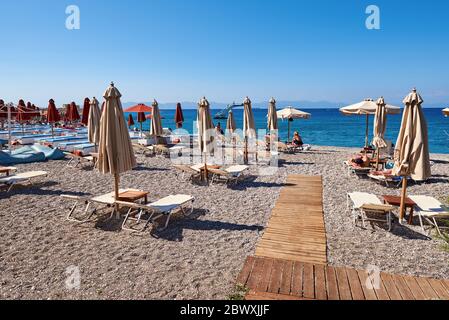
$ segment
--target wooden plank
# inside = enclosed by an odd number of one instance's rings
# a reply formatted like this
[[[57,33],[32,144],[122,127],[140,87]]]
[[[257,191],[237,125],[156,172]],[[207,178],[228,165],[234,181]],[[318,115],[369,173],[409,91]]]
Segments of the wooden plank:
[[[374,285],[368,276],[367,272],[364,270],[356,270],[358,276],[360,281],[361,286],[364,296],[366,300],[378,300],[378,298],[375,291]]]
[[[396,287],[395,283],[390,274],[381,273],[381,278],[387,292],[390,298],[390,300],[402,300],[402,297],[400,293]]]
[[[237,279],[236,283],[239,285],[246,285],[248,279],[253,268],[254,261],[255,261],[254,257],[250,256],[248,256],[240,273]]]
[[[275,293],[279,293],[282,277],[283,267],[284,265],[284,261],[276,259],[273,264],[270,282],[268,288],[268,292]]]
[[[336,274],[340,297],[341,300],[352,300],[352,297],[347,275],[344,268],[340,267],[335,267]]]
[[[263,268],[264,259],[257,258],[259,259],[255,259],[253,269],[248,279],[247,283],[247,287],[250,289],[255,289],[257,286],[259,282]]]
[[[355,300],[365,300],[365,298],[362,287],[361,283],[356,270],[355,269],[345,268],[346,273],[348,278],[349,286],[351,291],[352,299]]]
[[[295,296],[288,295],[276,294],[268,292],[263,292],[251,291],[245,296],[245,300],[251,301],[255,300],[257,301],[278,300],[303,300],[302,298]]]
[[[302,295],[306,298],[314,299],[315,297],[314,282],[314,268],[313,264],[307,263],[304,264],[303,283],[303,287],[304,295]]]
[[[403,300],[414,300],[414,296],[402,276],[398,275],[392,275],[392,277],[395,283],[397,288],[400,293]]]
[[[407,275],[403,275],[402,277],[406,283],[413,295],[415,300],[425,300],[426,298],[423,292],[415,278]]]
[[[439,298],[440,299],[444,300],[448,300],[449,298],[449,292],[445,287],[441,280],[427,278],[428,281],[433,290],[435,291]]]
[[[263,267],[261,272],[262,272],[259,282],[257,285],[256,289],[257,291],[266,292],[268,289],[271,277],[272,267],[274,262],[273,259],[265,258],[264,261]]]
[[[429,283],[426,278],[423,278],[419,277],[414,279],[416,280],[416,281],[420,287],[424,295],[426,300],[440,299],[438,295],[433,289]]]
[[[315,274],[315,291],[316,299],[321,300],[328,300],[327,293],[326,279],[325,272],[325,266],[323,265],[316,265],[314,266]]]
[[[326,266],[325,268],[326,272],[326,282],[328,298],[330,300],[338,300],[340,299],[339,295],[339,291],[337,281],[335,270],[334,268],[330,266]]]
[[[291,293],[293,266],[294,262],[292,261],[285,261],[284,264],[282,277],[280,289],[280,294],[285,294],[287,295]]]
[[[300,262],[294,262],[293,267],[292,281],[291,290],[291,294],[303,297],[303,274],[304,264]]]

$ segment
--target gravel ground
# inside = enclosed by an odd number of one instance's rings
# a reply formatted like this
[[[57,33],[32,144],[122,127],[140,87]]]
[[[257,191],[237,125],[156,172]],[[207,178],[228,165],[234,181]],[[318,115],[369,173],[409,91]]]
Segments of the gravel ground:
[[[442,248],[444,243],[440,240],[426,240],[421,236],[417,227],[396,225],[390,233],[380,228],[365,230],[353,227],[350,214],[346,209],[346,193],[350,191],[365,191],[377,194],[399,194],[399,189],[388,189],[371,181],[348,176],[342,162],[357,150],[345,148],[318,147],[311,151],[295,155],[283,155],[279,168],[274,175],[261,176],[257,167],[252,166],[248,180],[233,188],[220,184],[204,187],[178,179],[170,165],[170,159],[138,157],[140,167],[121,176],[121,188],[137,188],[150,191],[150,201],[171,194],[183,193],[195,196],[195,211],[191,217],[175,216],[166,231],[147,230],[139,235],[120,230],[120,220],[106,221],[102,218],[90,223],[75,224],[64,219],[71,203],[61,198],[61,194],[88,196],[111,192],[112,178],[89,168],[67,168],[67,161],[56,161],[18,166],[20,172],[31,170],[44,170],[49,172],[48,177],[31,188],[17,188],[8,194],[0,193],[0,297],[8,299],[225,299],[232,293],[235,280],[247,256],[253,254],[287,174],[323,175],[324,179],[324,207],[328,246],[328,260],[331,265],[364,268],[372,264],[387,272],[449,278],[449,253]],[[449,155],[434,155],[433,177],[427,183],[410,185],[409,194],[428,194],[445,201],[449,195]],[[67,283],[80,270],[80,288],[68,289]]]

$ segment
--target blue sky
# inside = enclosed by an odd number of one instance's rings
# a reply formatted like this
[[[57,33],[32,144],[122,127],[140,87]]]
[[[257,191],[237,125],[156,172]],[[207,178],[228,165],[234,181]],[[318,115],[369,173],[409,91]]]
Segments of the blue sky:
[[[272,95],[279,100],[322,100],[351,103],[370,97],[386,96],[387,101],[399,103],[412,87],[416,86],[428,104],[449,104],[449,24],[446,19],[449,9],[449,1],[408,1],[402,0],[374,1],[338,0],[316,1],[284,0],[138,0],[124,1],[86,0],[0,1],[0,37],[2,45],[0,52],[0,98],[16,102],[20,97],[45,107],[50,97],[60,104],[74,100],[80,103],[85,96],[100,96],[112,79],[123,94],[123,101],[148,101],[155,98],[162,102],[196,101],[205,94],[210,101],[228,102],[242,100],[247,94],[254,101],[267,101]],[[369,30],[365,28],[365,8],[373,3],[380,8],[382,30]],[[78,5],[81,12],[81,29],[70,31],[65,28],[66,7],[72,4]]]

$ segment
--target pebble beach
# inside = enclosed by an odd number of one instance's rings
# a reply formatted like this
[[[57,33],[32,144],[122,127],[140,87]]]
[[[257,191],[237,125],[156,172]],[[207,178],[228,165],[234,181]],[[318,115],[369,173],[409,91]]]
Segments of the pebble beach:
[[[359,227],[354,227],[350,212],[346,209],[346,194],[353,191],[370,192],[379,196],[387,194],[399,195],[400,188],[387,188],[370,180],[349,176],[343,162],[360,149],[333,147],[313,147],[311,151],[281,156],[278,169],[273,175],[259,176],[257,166],[251,166],[245,180],[234,187],[219,183],[208,186],[197,185],[178,177],[169,159],[162,157],[149,157],[138,155],[138,168],[121,176],[120,188],[134,188],[149,191],[149,200],[155,200],[171,194],[188,194],[195,197],[195,210],[191,216],[175,215],[166,230],[158,231],[151,227],[141,233],[132,233],[121,230],[121,218],[107,220],[102,215],[92,222],[78,224],[65,220],[72,202],[59,196],[63,194],[86,197],[112,192],[112,176],[101,174],[90,166],[74,168],[67,166],[67,160],[45,162],[17,166],[19,171],[44,170],[50,174],[31,187],[17,187],[9,193],[1,192],[0,200],[0,298],[5,299],[227,299],[233,293],[236,278],[248,256],[253,254],[288,174],[322,175],[324,185],[324,209],[329,265],[363,268],[373,265],[385,272],[449,279],[449,251],[444,241],[436,237],[430,240],[422,236],[417,218],[414,225],[399,225],[396,220],[390,233],[381,226],[365,230]],[[408,194],[430,195],[447,204],[449,195],[449,154],[431,154],[433,177],[426,182],[409,185]],[[73,268],[79,270],[80,282],[78,288],[67,288],[67,281]]]

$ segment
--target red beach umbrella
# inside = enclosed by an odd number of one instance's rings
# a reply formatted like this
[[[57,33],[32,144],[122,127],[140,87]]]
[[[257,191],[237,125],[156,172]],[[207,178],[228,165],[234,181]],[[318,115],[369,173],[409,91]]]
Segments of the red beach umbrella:
[[[51,124],[52,136],[54,136],[54,124],[55,122],[59,122],[61,119],[59,112],[56,107],[55,102],[53,99],[50,99],[47,111],[47,122]]]
[[[80,120],[80,116],[76,105],[75,102],[73,102],[69,105],[71,106],[68,108],[67,120],[70,122],[75,122],[79,120]]]
[[[130,127],[134,125],[134,123],[135,125],[134,120],[131,114],[129,114],[128,119],[128,127]]]
[[[90,108],[90,100],[89,98],[85,98],[84,101],[82,117],[81,123],[85,125],[86,127],[88,124],[88,120]]]
[[[137,104],[137,105],[130,107],[123,111],[126,113],[149,113],[153,111],[152,107],[148,106],[147,106],[144,104]]]
[[[183,113],[182,111],[181,104],[179,103],[177,103],[176,111],[175,115],[175,119],[176,127],[178,128],[182,128],[182,125],[184,121]]]

